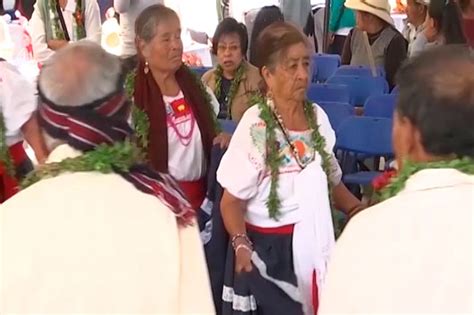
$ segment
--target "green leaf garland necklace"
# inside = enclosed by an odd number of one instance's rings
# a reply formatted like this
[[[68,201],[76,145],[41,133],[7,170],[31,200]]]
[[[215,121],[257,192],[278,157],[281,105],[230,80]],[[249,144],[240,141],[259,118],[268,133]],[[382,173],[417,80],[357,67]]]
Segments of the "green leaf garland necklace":
[[[415,163],[407,160],[403,165],[403,168],[399,171],[395,177],[391,178],[387,186],[376,193],[376,197],[377,201],[383,201],[395,196],[405,188],[407,180],[413,175],[418,172],[427,169],[455,169],[463,173],[470,175],[474,175],[474,159],[467,157],[457,159],[437,161],[425,163]]]
[[[7,131],[3,114],[1,112],[0,114],[0,162],[4,164],[3,165],[6,171],[9,176],[14,177],[15,175],[15,169],[13,161],[9,151],[9,146],[7,145],[6,136]]]
[[[243,76],[245,72],[245,67],[244,67],[243,60],[237,69],[234,77],[232,80],[230,88],[224,102],[226,103],[227,109],[227,118],[231,120],[231,109],[233,100],[236,95]],[[222,89],[222,85],[223,71],[222,66],[218,65],[215,71],[215,90],[214,92],[217,99],[221,98]]]
[[[67,172],[89,172],[93,171],[102,173],[125,172],[133,165],[143,161],[143,153],[137,146],[128,140],[110,145],[101,144],[93,150],[88,151],[77,157],[65,159],[59,162],[50,163],[40,166],[35,170],[28,174],[21,184],[22,188],[25,188],[44,179],[51,178]]]
[[[279,176],[279,171],[282,161],[276,137],[276,129],[280,128],[278,120],[274,110],[266,99],[260,95],[255,95],[253,101],[258,104],[260,111],[260,117],[266,125],[266,164],[270,170],[271,182],[269,195],[266,203],[270,218],[277,220],[280,214],[281,201],[278,196]],[[304,104],[304,113],[309,127],[311,131],[311,141],[312,149],[320,155],[322,160],[322,168],[329,178],[331,170],[330,163],[330,154],[325,150],[326,144],[325,138],[320,134],[315,113],[313,104],[307,100]],[[330,182],[328,179],[328,184],[330,187]],[[331,190],[329,186],[329,196]],[[299,158],[295,156],[295,159]]]
[[[125,90],[128,97],[132,105],[131,109],[132,123],[135,134],[138,144],[143,150],[147,149],[149,144],[148,135],[150,127],[150,123],[146,112],[141,109],[137,107],[134,101],[134,89],[136,73],[135,71],[130,71],[127,75],[125,82]]]

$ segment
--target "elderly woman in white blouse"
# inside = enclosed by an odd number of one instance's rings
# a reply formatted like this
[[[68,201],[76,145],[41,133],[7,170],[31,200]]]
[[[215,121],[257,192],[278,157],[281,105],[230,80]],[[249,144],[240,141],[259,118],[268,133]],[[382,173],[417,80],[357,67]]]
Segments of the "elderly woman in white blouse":
[[[333,196],[335,207],[348,212],[357,211],[362,205],[347,189],[341,181],[341,170],[332,152],[335,141],[335,134],[324,111],[316,105],[306,101],[306,89],[308,84],[310,68],[310,53],[305,36],[292,25],[282,22],[277,22],[267,28],[260,36],[257,52],[262,75],[267,87],[267,94],[244,114],[218,169],[217,180],[225,190],[221,203],[222,218],[232,241],[228,254],[223,293],[223,314],[314,314],[318,306],[318,289],[324,281],[327,260],[335,240],[331,212],[329,193]]]

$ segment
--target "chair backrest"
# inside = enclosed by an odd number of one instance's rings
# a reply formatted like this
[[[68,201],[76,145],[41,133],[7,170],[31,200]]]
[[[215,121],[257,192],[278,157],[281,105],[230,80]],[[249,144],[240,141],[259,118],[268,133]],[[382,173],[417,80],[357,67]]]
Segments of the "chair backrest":
[[[193,67],[191,68],[194,73],[200,77],[202,77],[202,75],[211,69],[213,68],[207,67]]]
[[[341,64],[341,59],[339,55],[325,54],[315,54],[312,59],[312,82],[317,83],[323,83],[327,81],[336,71]]]
[[[397,95],[393,94],[385,94],[383,95],[372,96],[368,98],[364,106],[364,115],[368,117],[375,117],[392,118],[396,103]]]
[[[237,123],[232,120],[228,120],[220,119],[218,121],[223,131],[230,134],[233,134],[237,126]]]
[[[392,141],[392,120],[387,118],[361,117],[350,117],[341,123],[337,131],[337,137],[336,148],[345,151],[364,154],[372,156],[393,156]]]
[[[347,85],[349,89],[351,98],[351,103],[357,106],[363,106],[365,103],[368,97],[375,95],[380,95],[388,93],[389,87],[387,82],[385,78],[381,77],[361,76],[334,76],[329,79],[327,83],[334,84],[338,84]]]
[[[347,86],[343,85],[331,84],[318,84],[312,83],[308,88],[307,95],[309,100],[317,103],[324,102],[336,102],[349,103],[353,105],[350,101],[351,101],[350,92]]]
[[[321,102],[317,104],[325,111],[326,115],[327,114],[333,130],[337,131],[342,122],[348,118],[354,115],[354,108],[351,104],[347,103],[335,102]]]
[[[370,67],[366,66],[357,66],[343,65],[337,69],[334,75],[345,75],[366,76],[372,76],[372,72]],[[385,69],[381,67],[379,67],[375,70],[377,71],[377,76],[384,77],[385,77]]]

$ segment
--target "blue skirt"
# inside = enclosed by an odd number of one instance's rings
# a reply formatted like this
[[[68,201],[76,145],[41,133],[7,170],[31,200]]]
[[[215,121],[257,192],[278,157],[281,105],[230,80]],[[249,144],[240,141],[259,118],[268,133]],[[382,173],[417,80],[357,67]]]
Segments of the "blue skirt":
[[[228,248],[222,297],[222,315],[296,315],[303,314],[303,306],[291,293],[297,294],[297,280],[294,270],[292,248],[292,234],[282,234],[278,233],[272,234],[258,230],[247,228],[248,235],[254,245],[254,253],[252,257],[253,267],[251,272],[236,273],[234,265],[234,251],[230,244]]]

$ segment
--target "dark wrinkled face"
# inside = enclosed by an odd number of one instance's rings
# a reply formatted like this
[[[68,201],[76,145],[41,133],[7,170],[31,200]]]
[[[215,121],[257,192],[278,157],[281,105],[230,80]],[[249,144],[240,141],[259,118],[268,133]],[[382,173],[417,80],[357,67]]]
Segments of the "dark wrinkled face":
[[[219,64],[225,72],[230,73],[234,73],[241,63],[243,59],[241,48],[240,39],[239,35],[236,33],[229,33],[221,36],[218,42],[217,53],[217,57]]]
[[[310,73],[310,51],[305,43],[299,43],[291,46],[287,49],[286,54],[281,54],[277,63],[272,70],[264,67],[262,73],[269,90],[272,92],[275,97],[283,100],[304,101],[306,98],[306,93],[309,81]]]
[[[181,66],[182,62],[183,46],[181,38],[181,28],[179,19],[175,17],[171,17],[159,22],[156,28],[156,34],[150,42],[146,43],[142,40],[140,40],[140,50],[143,56],[148,63],[151,69],[156,69],[160,71],[176,71]]]

